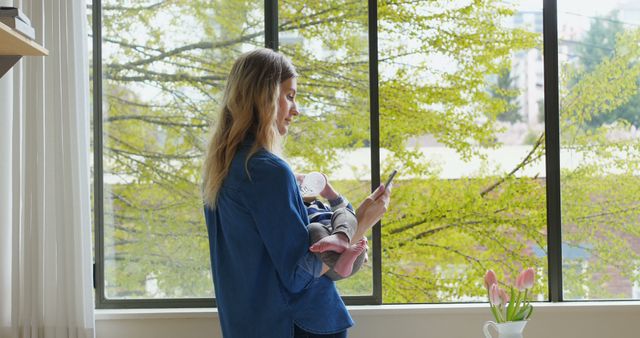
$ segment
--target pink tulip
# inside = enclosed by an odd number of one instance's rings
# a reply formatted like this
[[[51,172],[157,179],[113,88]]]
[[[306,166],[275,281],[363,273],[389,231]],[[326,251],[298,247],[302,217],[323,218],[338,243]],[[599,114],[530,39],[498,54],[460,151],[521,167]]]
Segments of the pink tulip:
[[[495,306],[500,306],[502,303],[502,299],[500,295],[500,290],[497,283],[495,283],[490,286],[489,291],[489,299],[491,304]]]
[[[515,285],[516,289],[520,291],[524,291],[525,290],[524,285],[524,271],[521,273],[520,273],[516,279]]]
[[[534,283],[535,276],[535,272],[532,267],[522,271],[516,280],[516,288],[521,291],[532,288]]]
[[[504,289],[499,289],[499,295],[502,301],[502,303],[506,305],[509,302],[510,298],[510,297],[508,293],[506,293]]]
[[[495,272],[491,270],[488,270],[485,275],[484,280],[484,284],[486,289],[489,290],[489,289],[493,284],[497,284],[497,278]]]

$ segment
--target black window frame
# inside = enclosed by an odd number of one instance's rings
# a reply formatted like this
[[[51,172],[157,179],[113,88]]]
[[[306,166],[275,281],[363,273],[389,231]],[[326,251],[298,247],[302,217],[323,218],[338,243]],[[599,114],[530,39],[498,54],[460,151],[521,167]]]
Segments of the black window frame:
[[[557,9],[557,0],[543,0],[544,94],[546,145],[546,170],[547,226],[549,302],[562,302],[561,204],[560,191],[559,95]],[[103,145],[102,78],[102,0],[92,0],[93,61],[93,124],[95,256],[94,271],[95,304],[97,309],[160,308],[192,308],[215,307],[216,303],[214,298],[160,299],[106,299],[104,290],[104,240],[103,175],[102,149]],[[371,166],[372,188],[377,187],[380,182],[379,86],[378,69],[377,0],[369,0],[368,5],[370,106]],[[373,229],[373,240],[375,244],[372,251],[373,279],[373,291],[371,295],[363,296],[343,296],[345,303],[349,305],[382,305],[381,242],[380,222]],[[265,0],[265,47],[278,50],[278,0]]]

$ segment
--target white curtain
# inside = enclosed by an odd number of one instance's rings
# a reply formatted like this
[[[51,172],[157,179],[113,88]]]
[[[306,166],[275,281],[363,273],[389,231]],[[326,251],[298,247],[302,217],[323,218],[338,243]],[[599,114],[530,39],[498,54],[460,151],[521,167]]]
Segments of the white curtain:
[[[3,107],[11,107],[13,113],[0,111],[0,115],[9,113],[10,126],[0,126],[0,133],[10,130],[10,153],[8,158],[0,158],[0,163],[9,160],[10,168],[0,171],[0,175],[8,173],[10,177],[10,222],[5,224],[6,217],[0,218],[0,332],[2,338],[94,337],[90,188],[89,171],[89,77],[86,4],[85,0],[21,0],[12,3],[26,12],[36,30],[36,39],[49,50],[49,57],[26,57],[14,68],[12,88],[4,89],[12,93],[13,103]]]

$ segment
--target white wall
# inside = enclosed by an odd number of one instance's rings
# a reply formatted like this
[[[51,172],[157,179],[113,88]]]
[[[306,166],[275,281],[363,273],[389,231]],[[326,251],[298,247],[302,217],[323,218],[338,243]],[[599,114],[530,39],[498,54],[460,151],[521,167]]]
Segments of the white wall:
[[[348,331],[351,338],[482,338],[481,327],[484,321],[491,319],[487,304],[461,305],[416,305],[354,306],[349,308],[357,325]],[[559,304],[535,303],[533,316],[525,329],[524,338],[640,338],[640,302],[625,302],[621,303],[603,302],[601,303],[565,303]],[[175,310],[98,310],[96,317],[96,338],[216,338],[221,337],[216,311],[212,309],[188,310]],[[251,325],[252,314],[247,314],[247,325]]]

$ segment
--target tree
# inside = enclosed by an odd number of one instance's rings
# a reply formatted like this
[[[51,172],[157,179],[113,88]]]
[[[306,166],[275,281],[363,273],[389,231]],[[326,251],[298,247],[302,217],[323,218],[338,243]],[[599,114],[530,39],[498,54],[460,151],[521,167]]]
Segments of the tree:
[[[383,289],[385,302],[445,301],[484,298],[481,279],[487,267],[513,275],[523,264],[545,268],[546,235],[545,179],[519,176],[520,171],[544,157],[544,134],[539,135],[520,164],[501,175],[491,171],[453,181],[436,178],[437,165],[406,144],[411,138],[429,134],[467,160],[483,157],[483,151],[500,146],[494,142],[499,114],[504,113],[504,99],[487,91],[486,74],[499,74],[514,51],[539,46],[539,35],[503,26],[501,21],[515,12],[501,1],[486,0],[467,3],[427,1],[379,1],[380,145],[390,154],[382,170],[401,166],[405,180],[396,180],[392,207],[383,222],[382,251],[383,255]],[[243,51],[264,45],[262,2],[246,1],[161,0],[132,3],[122,0],[103,1],[105,115],[104,121],[105,199],[105,250],[107,295],[112,298],[180,297],[211,296],[208,245],[199,190],[201,157],[205,148],[209,120],[214,119],[225,78],[235,57]],[[280,1],[280,16],[281,50],[293,59],[300,74],[298,85],[303,113],[290,130],[285,152],[298,171],[321,170],[330,175],[349,150],[368,146],[370,140],[367,17],[366,2],[344,0],[327,2]],[[571,135],[590,151],[604,151],[590,144],[575,123],[606,109],[604,98],[593,93],[610,92],[607,103],[625,101],[635,86],[628,80],[634,73],[618,72],[625,66],[635,71],[631,36],[615,45],[622,52],[596,68],[597,72],[583,76],[570,92],[563,93],[563,136]],[[604,198],[595,185],[588,185],[595,168],[568,173],[568,200],[583,203],[585,208],[573,209],[567,219],[576,224],[593,216],[588,196]],[[620,217],[632,218],[634,214],[617,212],[622,205],[612,191],[610,209],[600,210],[613,220],[600,228],[634,235],[633,226],[620,223]],[[366,269],[356,277],[340,282],[339,287],[347,294],[368,293],[372,281]],[[354,202],[368,194],[369,180],[336,181],[336,186]],[[613,248],[596,245],[589,248],[595,254],[606,256],[605,262],[623,262],[630,249],[614,241]],[[596,75],[616,77],[617,83],[597,82]],[[432,59],[445,58],[451,67],[441,68]],[[578,231],[570,243],[583,244]],[[619,145],[619,149],[631,150],[635,144]],[[545,295],[542,283],[535,291]],[[595,266],[592,275],[605,267]]]
[[[515,79],[511,74],[510,69],[505,68],[498,74],[496,84],[489,90],[492,96],[503,101],[504,105],[503,111],[496,116],[499,121],[514,123],[522,121],[522,115],[519,113],[521,108],[518,99],[519,91],[514,83]]]
[[[576,49],[576,53],[579,59],[579,64],[585,74],[593,71],[605,60],[609,58],[615,51],[616,37],[624,32],[624,24],[619,20],[618,11],[612,11],[607,17],[595,18],[591,23],[582,41],[578,42]],[[619,120],[624,120],[636,127],[640,126],[640,97],[640,93],[629,97],[627,102],[615,108],[593,116],[587,124],[590,128],[595,128],[605,124],[611,124]]]
[[[639,187],[637,177],[639,139],[610,136],[611,129],[628,133],[632,128],[628,122],[619,119],[613,127],[605,126],[594,128],[590,125],[594,118],[620,108],[638,93],[638,79],[640,75],[640,66],[637,61],[640,54],[636,47],[640,37],[640,29],[630,29],[617,33],[612,52],[591,69],[573,69],[569,66],[565,75],[565,91],[561,101],[561,140],[563,147],[582,158],[581,165],[574,169],[564,171],[562,191],[563,199],[564,239],[568,245],[589,253],[589,258],[575,260],[582,263],[580,269],[572,271],[567,275],[571,293],[584,296],[585,290],[596,297],[621,297],[603,288],[613,276],[619,275],[631,282],[638,282],[638,253],[633,244],[638,238],[637,225],[637,194]]]

